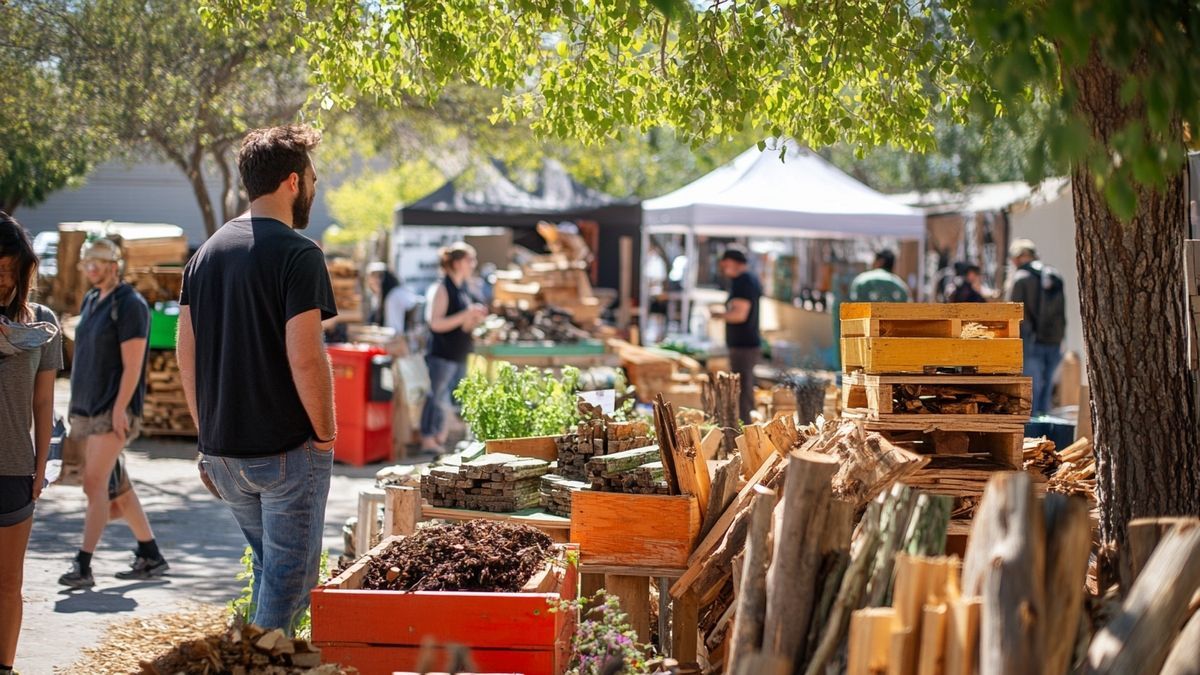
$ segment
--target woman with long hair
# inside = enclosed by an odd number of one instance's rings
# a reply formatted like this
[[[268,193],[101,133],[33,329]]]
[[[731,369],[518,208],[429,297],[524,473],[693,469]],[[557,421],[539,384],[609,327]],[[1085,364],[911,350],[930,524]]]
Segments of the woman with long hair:
[[[22,617],[22,591],[24,559],[32,526],[34,508],[43,488],[52,427],[55,375],[63,365],[61,336],[56,316],[47,308],[29,301],[30,290],[35,280],[38,262],[27,233],[11,216],[0,211],[0,383],[0,488],[0,673],[12,672]]]
[[[432,287],[427,312],[427,318],[432,337],[426,359],[430,380],[430,391],[425,402],[420,421],[421,449],[426,452],[440,452],[447,439],[446,426],[447,413],[452,407],[451,394],[465,375],[468,356],[473,350],[473,339],[471,333],[487,316],[487,309],[468,293],[466,283],[474,273],[477,263],[475,249],[466,243],[458,242],[440,250],[440,265],[443,275],[442,280]]]

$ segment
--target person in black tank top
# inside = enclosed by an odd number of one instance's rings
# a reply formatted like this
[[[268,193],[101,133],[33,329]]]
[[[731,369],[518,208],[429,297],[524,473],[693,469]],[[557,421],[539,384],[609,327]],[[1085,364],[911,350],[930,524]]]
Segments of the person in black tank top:
[[[474,272],[477,263],[475,249],[464,243],[458,242],[442,249],[439,254],[443,277],[434,291],[429,307],[428,320],[432,335],[429,352],[426,358],[430,379],[430,391],[423,408],[420,423],[422,451],[441,452],[446,441],[446,416],[452,405],[451,394],[465,376],[467,359],[474,347],[471,332],[487,317],[487,309],[466,291],[466,282]]]

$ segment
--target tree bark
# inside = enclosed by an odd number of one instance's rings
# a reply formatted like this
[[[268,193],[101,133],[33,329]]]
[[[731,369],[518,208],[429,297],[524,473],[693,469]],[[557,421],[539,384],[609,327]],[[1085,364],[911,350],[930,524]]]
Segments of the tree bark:
[[[1132,222],[1121,222],[1110,210],[1103,193],[1083,165],[1074,167],[1072,180],[1081,309],[1093,406],[1092,416],[1097,464],[1097,496],[1101,509],[1100,527],[1102,539],[1124,553],[1128,521],[1140,517],[1200,514],[1200,423],[1195,403],[1195,381],[1188,370],[1187,335],[1182,270],[1182,240],[1187,236],[1185,165],[1181,164],[1174,177],[1156,191],[1135,185],[1136,207]],[[1077,90],[1076,110],[1089,122],[1093,136],[1111,149],[1113,135],[1130,120],[1147,117],[1143,102],[1121,103],[1119,91],[1129,73],[1114,70],[1094,51],[1087,61],[1066,75]]]
[[[206,236],[211,237],[217,229],[216,214],[206,184],[203,173],[203,154],[198,149],[191,157],[185,172],[192,189],[202,216]]]
[[[11,199],[7,199],[0,205],[0,209],[11,216],[18,208],[21,202],[20,198],[14,197]]]

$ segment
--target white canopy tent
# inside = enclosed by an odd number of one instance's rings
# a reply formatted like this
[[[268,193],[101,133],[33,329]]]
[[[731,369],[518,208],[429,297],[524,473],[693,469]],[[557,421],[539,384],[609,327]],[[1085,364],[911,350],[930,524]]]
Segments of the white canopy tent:
[[[688,268],[683,282],[682,315],[686,326],[697,277],[696,258],[696,236],[843,239],[862,237],[884,237],[920,241],[920,251],[924,249],[925,217],[922,211],[896,202],[851,177],[811,151],[788,140],[781,160],[779,149],[752,147],[730,162],[672,193],[643,202],[642,259],[650,255],[650,236],[657,234],[684,234]],[[641,325],[646,326],[649,303],[641,301]],[[644,274],[640,298],[649,298],[648,280]],[[918,277],[924,279],[924,255],[919,256]]]

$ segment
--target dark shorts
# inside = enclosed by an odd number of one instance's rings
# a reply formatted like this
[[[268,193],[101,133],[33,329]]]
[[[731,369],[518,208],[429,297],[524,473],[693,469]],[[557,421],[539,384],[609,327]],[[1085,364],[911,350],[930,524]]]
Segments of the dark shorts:
[[[9,527],[22,523],[33,515],[35,503],[33,499],[33,476],[0,476],[0,527]]]

